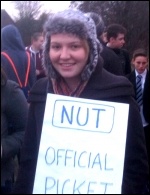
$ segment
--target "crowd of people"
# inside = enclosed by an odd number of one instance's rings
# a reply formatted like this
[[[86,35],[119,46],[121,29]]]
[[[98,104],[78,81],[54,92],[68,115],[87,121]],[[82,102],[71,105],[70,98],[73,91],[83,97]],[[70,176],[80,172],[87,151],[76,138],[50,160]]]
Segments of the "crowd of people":
[[[149,99],[149,62],[148,53],[142,48],[136,48],[130,60],[128,51],[124,49],[126,30],[121,24],[112,24],[106,27],[101,16],[92,12],[88,13],[84,13],[78,10],[68,9],[57,13],[49,17],[43,27],[43,32],[35,32],[31,38],[31,45],[25,47],[19,30],[13,25],[7,25],[1,29],[1,194],[31,194],[33,190],[39,148],[47,95],[48,93],[73,97],[129,104],[129,110],[125,151],[123,176],[121,190],[121,194],[149,194],[149,183],[150,175],[149,171],[150,161],[149,139],[150,135]],[[18,162],[18,172],[16,177],[14,176],[15,172],[14,165],[16,155]],[[24,88],[27,87],[27,96]]]

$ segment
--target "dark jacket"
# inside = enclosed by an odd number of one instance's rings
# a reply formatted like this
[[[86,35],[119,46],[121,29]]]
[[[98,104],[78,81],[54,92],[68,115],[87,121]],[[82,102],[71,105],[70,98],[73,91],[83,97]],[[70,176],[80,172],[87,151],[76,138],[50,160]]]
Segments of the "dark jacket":
[[[22,144],[24,135],[25,128],[27,121],[27,117],[28,107],[26,99],[22,91],[16,82],[9,80],[7,80],[6,85],[2,86],[1,87],[1,141],[2,147],[1,168],[1,186],[3,185],[4,186],[6,181],[11,180],[12,182],[12,177],[14,173],[14,165],[13,158],[18,154]]]
[[[101,53],[101,57],[102,57],[104,61],[103,66],[105,69],[113,74],[118,75],[124,75],[123,72],[119,58],[111,49],[104,45],[103,44],[103,49]]]
[[[123,77],[124,76],[130,73],[131,73],[131,65],[129,53],[126,51],[128,50],[122,49],[111,48],[113,52],[114,50],[115,54],[119,57],[119,59],[121,66],[123,75],[122,73]]]
[[[147,73],[146,75],[144,87],[143,94],[143,114],[145,119],[149,124],[150,122],[150,113],[149,115],[150,109],[150,100],[149,85],[149,72],[147,69]],[[129,74],[128,73],[127,77],[133,85],[135,93],[136,91],[136,77],[135,70],[133,71]]]
[[[129,193],[141,193],[145,185],[148,173],[148,167],[146,151],[145,142],[142,124],[138,108],[136,103],[132,97],[133,93],[133,88],[129,81],[124,77],[120,76],[116,76],[110,73],[105,70],[100,70],[98,66],[96,69],[82,93],[80,94],[80,98],[109,101],[130,103],[129,117],[127,135],[125,158],[124,170],[122,187],[122,191],[124,194]],[[37,160],[42,127],[45,106],[46,100],[46,96],[48,92],[53,94],[54,92],[52,87],[52,83],[46,78],[44,78],[39,80],[33,88],[30,95],[29,99],[30,103],[29,116],[22,154],[20,167],[18,179],[13,193],[32,193]]]
[[[25,51],[25,48],[23,43],[22,38],[17,28],[13,25],[8,25],[1,29],[1,50],[2,52],[6,52],[12,60],[15,66],[18,73],[20,79],[23,84],[25,83],[25,78],[27,70],[28,60],[27,55]],[[12,80],[18,83],[18,80],[10,63],[6,57],[2,55],[1,56],[1,65],[6,74],[8,79]],[[36,78],[35,71],[33,60],[30,60],[31,62],[29,74],[28,83],[29,88],[31,88],[35,82]]]

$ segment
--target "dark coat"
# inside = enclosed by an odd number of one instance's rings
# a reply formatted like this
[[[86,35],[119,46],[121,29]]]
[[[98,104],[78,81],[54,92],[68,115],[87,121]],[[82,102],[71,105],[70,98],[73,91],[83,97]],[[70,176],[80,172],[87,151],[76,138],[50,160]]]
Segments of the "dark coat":
[[[17,28],[13,25],[9,25],[2,28],[1,33],[1,50],[2,52],[6,52],[12,60],[14,64],[20,79],[22,84],[24,84],[27,70],[28,60],[24,45],[20,33]],[[12,80],[18,83],[18,80],[10,63],[6,58],[5,56],[1,54],[1,65],[9,80]],[[31,59],[29,75],[28,82],[29,89],[33,86],[36,80],[35,68],[33,60]]]
[[[145,119],[149,124],[150,122],[150,113],[149,115],[150,109],[150,100],[149,85],[149,72],[147,69],[147,73],[146,75],[144,87],[143,94],[143,114]],[[127,77],[133,85],[135,93],[136,91],[136,77],[135,70],[133,71],[129,74],[128,73]]]
[[[1,168],[1,185],[4,185],[7,180],[12,180],[12,178],[14,171],[14,167],[13,158],[18,154],[22,144],[24,135],[25,128],[27,121],[27,117],[28,107],[26,99],[22,91],[19,87],[17,83],[13,81],[7,80],[7,81],[6,85],[2,86],[1,87],[1,141],[2,147]]]
[[[103,65],[103,66],[105,69],[113,74],[118,75],[124,75],[120,61],[118,56],[108,47],[104,45],[103,44],[103,49],[101,53],[101,57],[102,57],[104,62]]]
[[[131,73],[131,65],[130,58],[129,54],[127,50],[120,48],[122,49],[112,48],[111,48],[114,53],[119,57],[119,61],[121,65],[122,71],[123,74],[121,75],[125,75],[124,76],[130,73]]]
[[[133,88],[129,81],[124,77],[120,76],[116,76],[110,73],[103,69],[101,70],[97,66],[96,70],[91,77],[88,83],[83,91],[80,95],[80,98],[109,101],[129,103],[130,104],[128,125],[125,158],[123,178],[122,189],[122,193],[126,194],[127,193],[141,193],[145,185],[148,173],[148,166],[146,150],[142,124],[139,111],[136,103],[132,97],[133,93]],[[44,112],[46,100],[46,96],[48,92],[53,94],[54,92],[52,87],[52,83],[46,78],[44,78],[39,80],[33,88],[30,95],[29,99],[30,103],[29,116],[22,154],[20,167],[19,174],[13,193],[32,193],[37,160],[41,134]]]

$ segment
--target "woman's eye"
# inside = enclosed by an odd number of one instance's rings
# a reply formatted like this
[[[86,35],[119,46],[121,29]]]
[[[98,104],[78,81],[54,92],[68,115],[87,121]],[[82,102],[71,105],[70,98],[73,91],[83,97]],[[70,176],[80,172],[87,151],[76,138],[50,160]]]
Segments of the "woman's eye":
[[[73,49],[77,49],[81,47],[78,45],[72,45],[71,48]]]
[[[58,45],[51,45],[52,50],[53,49],[57,49],[56,50],[60,48],[60,46]]]

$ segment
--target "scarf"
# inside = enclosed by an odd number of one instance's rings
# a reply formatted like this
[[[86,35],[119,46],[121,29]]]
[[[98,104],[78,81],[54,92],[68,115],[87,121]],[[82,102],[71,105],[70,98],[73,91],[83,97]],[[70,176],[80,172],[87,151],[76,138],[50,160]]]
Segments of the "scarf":
[[[52,78],[51,80],[52,80],[53,89],[55,94],[64,95],[74,97],[79,97],[79,96],[85,87],[88,81],[80,81],[80,82],[77,86],[73,91],[69,88],[67,84],[63,78],[55,79]]]

